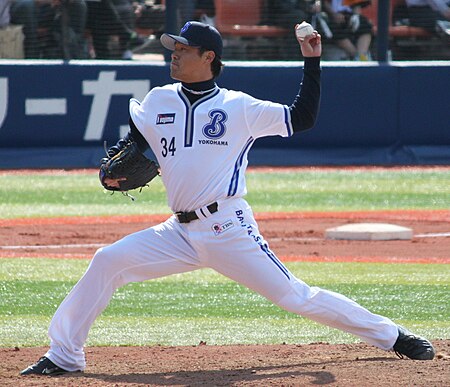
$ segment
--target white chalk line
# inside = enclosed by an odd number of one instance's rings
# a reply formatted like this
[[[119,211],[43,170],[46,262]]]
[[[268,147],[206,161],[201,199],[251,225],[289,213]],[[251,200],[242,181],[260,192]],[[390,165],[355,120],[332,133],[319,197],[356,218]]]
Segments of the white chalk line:
[[[71,244],[49,245],[20,245],[0,246],[0,250],[12,250],[35,249],[58,249],[65,248],[69,249],[74,248],[98,248],[106,246],[108,244],[92,243],[90,244]],[[270,242],[297,241],[319,241],[324,240],[324,238],[312,237],[277,237],[273,238],[267,238]],[[423,238],[446,237],[450,237],[450,232],[444,232],[442,233],[435,233],[417,234],[412,237],[416,238]]]
[[[419,238],[436,237],[448,237],[450,236],[450,232],[446,232],[442,233],[436,233],[420,234],[414,235],[415,238]]]
[[[29,248],[36,249],[50,249],[73,248],[97,248],[106,246],[106,244],[93,243],[91,244],[71,244],[49,245],[20,245],[4,246],[0,246],[0,249],[8,250],[12,250],[29,249]]]
[[[265,238],[267,239],[271,242],[293,241],[319,241],[324,239],[325,238],[311,237],[275,237],[273,238]]]

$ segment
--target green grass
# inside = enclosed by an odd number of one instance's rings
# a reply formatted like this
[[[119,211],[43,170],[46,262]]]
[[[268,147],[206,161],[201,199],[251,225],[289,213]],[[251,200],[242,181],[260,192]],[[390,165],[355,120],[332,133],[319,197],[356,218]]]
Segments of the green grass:
[[[94,324],[87,345],[196,345],[202,340],[210,344],[267,343],[302,343],[325,341],[335,343],[360,341],[355,337],[315,323],[282,310],[260,296],[210,270],[203,269],[196,272],[171,276],[161,279],[126,285],[117,291],[108,307]],[[298,276],[310,284],[345,294],[375,312],[389,317],[431,338],[450,338],[450,309],[447,302],[450,292],[450,265],[440,265],[340,263],[291,263],[287,266]],[[85,270],[89,262],[82,260],[25,259],[2,259],[0,270],[0,346],[36,346],[48,344],[47,329],[51,317],[59,304]]]
[[[133,202],[119,193],[112,194],[104,191],[98,180],[98,175],[94,172],[90,174],[44,175],[0,175],[0,208],[3,218],[30,217],[81,216],[94,215],[114,215],[119,214],[166,213],[170,212],[167,206],[165,190],[160,179],[156,179],[152,184],[150,189],[145,189],[142,194],[136,193],[137,201]]]
[[[324,170],[313,169],[294,172],[247,172],[248,191],[247,199],[255,211],[341,211],[364,210],[413,209],[450,209],[450,170],[338,170]],[[120,194],[111,195],[103,191],[98,181],[97,175],[95,171],[89,174],[29,175],[0,175],[0,210],[3,218],[100,215],[170,213],[166,200],[166,195],[161,180],[157,179],[140,193],[134,191],[138,201],[132,202]]]
[[[334,343],[360,341],[355,337],[285,312],[261,297],[210,270],[201,270],[192,273],[167,277],[163,279],[128,285],[117,291],[108,307],[95,323],[90,333],[87,345],[196,345],[202,340],[209,344],[280,343],[304,343],[322,341]],[[450,209],[450,170],[415,169],[385,170],[303,170],[295,172],[252,172],[247,174],[249,192],[247,199],[255,211],[335,211],[412,209],[427,210]],[[300,278],[310,284],[345,294],[375,312],[385,315],[430,338],[450,338],[450,265],[436,265],[353,263],[289,263],[288,267]],[[16,175],[0,174],[0,210],[3,218],[169,213],[164,188],[159,178],[135,197],[139,199],[133,202],[119,194],[111,195],[103,191],[94,172],[87,174],[61,173],[55,176],[46,174]],[[88,262],[83,260],[27,259],[0,259],[0,346],[36,346],[48,344],[47,327],[57,307],[86,269]]]
[[[436,171],[378,170],[374,171],[360,170],[337,170],[328,171],[313,170],[305,172],[277,172],[265,174],[248,174],[249,190],[248,200],[256,211],[338,211],[361,210],[412,209],[450,209],[450,171]]]

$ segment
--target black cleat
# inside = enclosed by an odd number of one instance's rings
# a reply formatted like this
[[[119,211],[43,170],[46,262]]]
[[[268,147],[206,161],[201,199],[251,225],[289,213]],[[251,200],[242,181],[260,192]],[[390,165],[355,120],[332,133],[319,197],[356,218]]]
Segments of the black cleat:
[[[70,372],[63,369],[56,365],[50,360],[44,356],[44,357],[40,358],[38,362],[28,367],[19,373],[22,375],[36,375],[55,376],[63,374]]]
[[[399,335],[393,347],[393,349],[399,358],[403,358],[403,354],[404,355],[411,359],[418,360],[432,360],[435,355],[435,351],[430,341],[422,337],[417,336],[408,331],[407,329],[401,326],[398,326]]]

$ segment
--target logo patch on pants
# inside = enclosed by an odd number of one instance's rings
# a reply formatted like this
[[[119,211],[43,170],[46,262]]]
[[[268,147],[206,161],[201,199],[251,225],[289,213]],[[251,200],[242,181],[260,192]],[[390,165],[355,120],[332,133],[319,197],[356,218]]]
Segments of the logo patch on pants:
[[[213,231],[216,236],[221,234],[233,227],[234,227],[232,220],[228,220],[222,224],[216,223],[212,225],[212,229]]]

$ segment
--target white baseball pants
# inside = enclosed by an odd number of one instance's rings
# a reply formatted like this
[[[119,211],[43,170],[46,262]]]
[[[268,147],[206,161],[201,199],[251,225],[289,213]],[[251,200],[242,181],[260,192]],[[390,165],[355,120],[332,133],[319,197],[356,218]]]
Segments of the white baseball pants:
[[[45,356],[59,366],[69,371],[83,370],[85,366],[84,346],[91,325],[108,304],[115,290],[128,283],[147,280],[208,267],[253,290],[286,310],[326,325],[354,334],[369,343],[385,350],[391,349],[398,336],[397,325],[387,318],[374,314],[342,295],[315,287],[311,287],[295,277],[277,258],[271,251],[259,231],[250,207],[244,199],[232,198],[219,203],[219,211],[206,217],[198,211],[202,218],[186,224],[180,224],[173,215],[164,223],[127,236],[111,245],[97,250],[86,272],[58,308],[49,326],[50,348]]]

